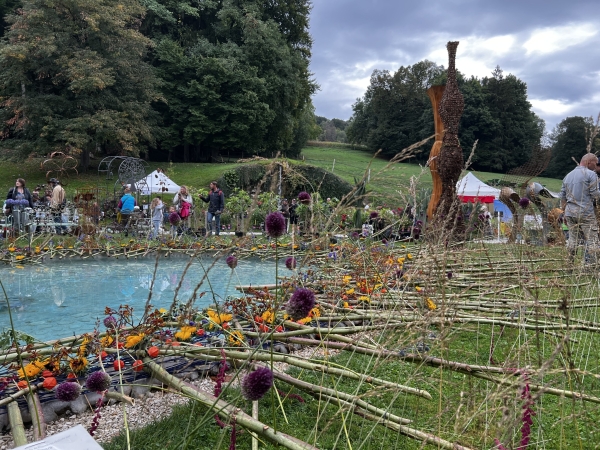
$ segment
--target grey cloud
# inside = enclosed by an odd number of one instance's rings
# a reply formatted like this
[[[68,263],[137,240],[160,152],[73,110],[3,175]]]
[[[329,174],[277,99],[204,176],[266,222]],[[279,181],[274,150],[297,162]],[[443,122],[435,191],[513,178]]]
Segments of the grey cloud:
[[[522,1],[514,0],[498,2],[476,0],[458,1],[399,2],[395,0],[350,1],[346,0],[315,0],[311,20],[311,31],[314,41],[311,68],[323,89],[313,98],[318,115],[348,119],[352,113],[350,106],[365,91],[345,84],[345,80],[369,77],[373,68],[395,70],[401,65],[410,65],[422,60],[433,50],[432,45],[438,41],[442,47],[445,40],[474,36],[485,38],[511,34],[517,37],[517,47],[510,53],[499,56],[491,65],[490,72],[496,64],[527,82],[530,98],[559,100],[582,105],[566,115],[588,115],[598,113],[587,108],[600,109],[600,105],[595,105],[590,100],[600,87],[600,75],[592,76],[593,72],[600,72],[600,48],[597,44],[600,34],[580,45],[547,55],[527,54],[521,46],[534,29],[567,25],[576,22],[598,22],[596,1]],[[381,65],[361,70],[356,69],[371,61],[382,61]],[[550,114],[545,118],[551,127],[560,117]],[[446,59],[435,63],[446,65]]]

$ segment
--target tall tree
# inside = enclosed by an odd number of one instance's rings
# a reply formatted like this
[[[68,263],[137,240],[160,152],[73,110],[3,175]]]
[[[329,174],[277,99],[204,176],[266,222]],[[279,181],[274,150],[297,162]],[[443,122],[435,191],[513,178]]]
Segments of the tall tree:
[[[531,109],[531,105],[527,99],[527,87],[525,83],[513,75],[504,76],[503,71],[497,66],[491,77],[482,78],[481,82],[490,114],[495,120],[496,126],[490,140],[483,140],[482,147],[477,150],[479,165],[488,170],[503,172],[523,164],[529,160],[533,148],[539,145],[543,132],[543,124]]]
[[[0,112],[4,124],[3,137],[10,138],[11,145],[27,154],[34,152],[41,153],[68,148],[81,152],[83,169],[87,167],[89,152],[102,147],[110,153],[137,155],[153,142],[151,100],[159,98],[156,91],[157,81],[151,68],[143,59],[151,42],[138,31],[145,9],[135,0],[24,0],[22,9],[7,19],[11,26],[0,46],[0,94],[2,101]]]
[[[244,150],[256,153],[281,151],[292,157],[292,146],[298,136],[297,129],[304,126],[306,108],[310,105],[310,97],[317,87],[308,70],[311,42],[308,32],[308,14],[310,10],[310,0],[296,0],[289,2],[238,0],[206,1],[199,3],[186,0],[154,0],[149,8],[149,13],[143,25],[143,31],[157,43],[154,64],[164,81],[163,92],[168,102],[160,108],[166,138],[160,145],[168,151],[182,152],[182,160],[207,159],[225,150]]]
[[[422,61],[412,66],[400,67],[393,75],[386,71],[375,70],[372,75],[370,84],[363,98],[358,100],[353,106],[354,115],[351,122],[347,129],[347,137],[350,142],[362,144],[373,150],[381,149],[384,156],[392,156],[427,135],[433,133],[433,123],[424,131],[422,120],[423,110],[431,110],[426,90],[441,73],[443,68],[430,61]]]
[[[14,14],[15,10],[21,5],[21,0],[0,0],[0,37],[4,36],[5,32],[5,28],[9,25],[5,19],[8,14]]]
[[[552,147],[552,157],[544,175],[549,177],[562,178],[575,166],[573,158],[578,162],[585,153],[588,143],[591,130],[594,124],[592,118],[588,117],[573,116],[565,118],[555,127],[550,135],[550,139]],[[596,141],[592,147],[592,152],[597,152],[600,148],[600,142]]]

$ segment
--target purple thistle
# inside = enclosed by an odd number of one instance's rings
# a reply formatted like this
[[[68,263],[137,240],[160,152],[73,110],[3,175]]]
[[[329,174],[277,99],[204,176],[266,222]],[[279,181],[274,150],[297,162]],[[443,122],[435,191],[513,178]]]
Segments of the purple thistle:
[[[285,233],[286,229],[286,221],[284,216],[279,212],[274,212],[267,215],[265,219],[265,228],[267,235],[273,238],[277,238],[281,236]]]
[[[235,269],[237,267],[238,261],[236,257],[237,256],[231,255],[226,258],[226,263],[231,269]]]
[[[374,219],[378,217],[378,212],[374,211],[372,212],[371,212],[369,216],[371,218],[369,219]]]
[[[292,295],[286,305],[286,312],[291,316],[293,320],[298,320],[306,318],[315,305],[315,296],[312,290],[305,288],[298,288]]]
[[[519,205],[524,209],[528,207],[530,203],[530,201],[528,198],[524,197],[519,200]]]
[[[169,221],[171,225],[177,226],[181,221],[181,219],[180,215],[176,212],[175,211],[169,214]]]
[[[359,233],[355,231],[351,233],[351,238],[354,239],[358,239],[359,237]]]
[[[303,204],[310,204],[311,200],[311,197],[309,193],[305,191],[303,191],[298,194],[298,200]]]
[[[273,385],[273,374],[270,369],[263,367],[252,372],[245,376],[241,383],[242,395],[247,399],[253,401],[258,400],[264,396]]]
[[[290,270],[292,270],[296,268],[296,261],[294,257],[288,257],[285,261],[285,266]]]
[[[81,388],[79,384],[75,382],[64,382],[55,387],[55,395],[57,399],[61,401],[70,402],[76,400],[79,396],[81,392]]]
[[[112,329],[116,328],[117,324],[117,320],[111,315],[110,315],[106,317],[103,322],[106,328],[111,329]]]
[[[106,390],[110,387],[111,383],[111,377],[104,371],[100,370],[90,374],[86,381],[86,386],[88,390],[96,392],[102,392]]]

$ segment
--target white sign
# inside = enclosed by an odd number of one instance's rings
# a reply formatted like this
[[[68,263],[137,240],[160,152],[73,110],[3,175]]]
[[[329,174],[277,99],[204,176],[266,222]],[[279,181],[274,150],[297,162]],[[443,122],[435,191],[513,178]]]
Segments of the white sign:
[[[93,439],[85,428],[81,424],[67,430],[48,437],[43,440],[23,446],[18,447],[14,450],[102,450],[102,447]]]

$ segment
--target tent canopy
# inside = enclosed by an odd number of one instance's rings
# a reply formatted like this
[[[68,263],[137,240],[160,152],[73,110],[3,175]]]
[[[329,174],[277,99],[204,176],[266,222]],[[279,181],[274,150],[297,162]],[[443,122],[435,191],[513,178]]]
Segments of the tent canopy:
[[[176,184],[161,171],[155,170],[144,178],[135,183],[138,192],[143,195],[148,195],[156,193],[163,194],[175,194],[180,191],[180,186]]]
[[[479,180],[473,173],[469,172],[467,175],[457,182],[456,188],[458,197],[464,202],[468,202],[493,203],[495,199],[498,199],[500,194],[500,190],[492,187]]]

